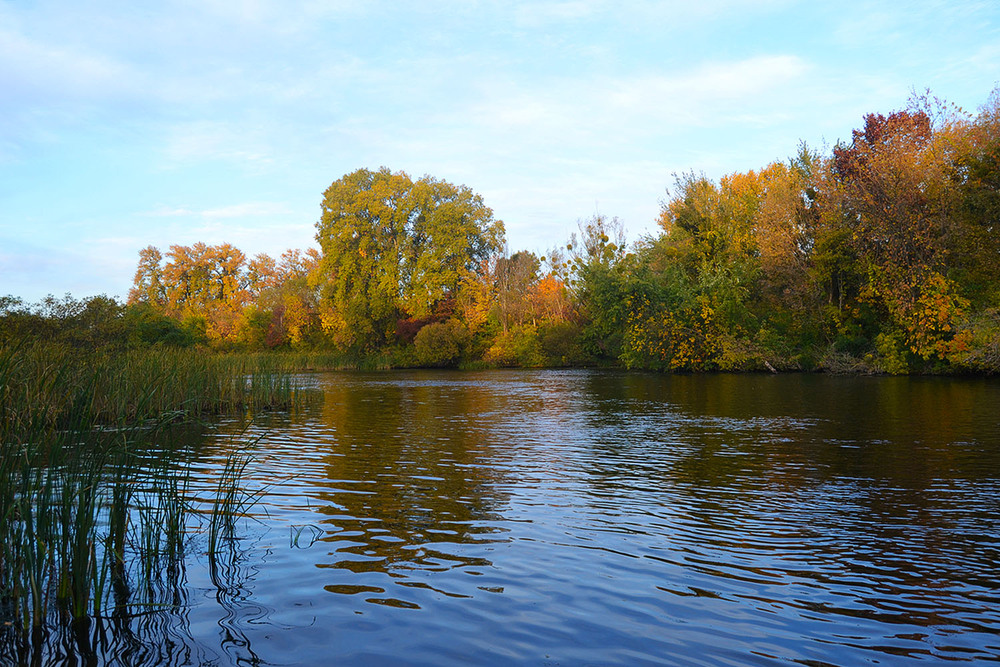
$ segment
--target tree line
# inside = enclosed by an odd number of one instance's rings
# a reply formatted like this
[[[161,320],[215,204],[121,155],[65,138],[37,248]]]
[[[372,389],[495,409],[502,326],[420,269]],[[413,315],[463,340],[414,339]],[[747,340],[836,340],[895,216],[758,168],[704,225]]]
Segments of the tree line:
[[[120,340],[140,345],[199,345],[226,350],[331,350],[360,359],[380,355],[396,366],[543,366],[619,364],[628,368],[673,371],[825,370],[839,372],[998,372],[1000,358],[1000,88],[977,113],[968,113],[926,95],[914,98],[904,111],[867,114],[851,136],[823,154],[803,144],[792,158],[715,181],[693,172],[678,175],[661,208],[658,231],[628,246],[619,220],[598,215],[579,223],[579,232],[541,257],[527,250],[508,251],[503,224],[472,190],[427,176],[414,180],[402,171],[360,169],[337,180],[324,193],[316,237],[320,250],[289,250],[276,260],[264,254],[251,258],[229,244],[142,249],[127,306],[102,297],[79,303],[49,301],[33,309],[10,297],[0,303],[0,334],[44,322],[93,320],[118,323]]]

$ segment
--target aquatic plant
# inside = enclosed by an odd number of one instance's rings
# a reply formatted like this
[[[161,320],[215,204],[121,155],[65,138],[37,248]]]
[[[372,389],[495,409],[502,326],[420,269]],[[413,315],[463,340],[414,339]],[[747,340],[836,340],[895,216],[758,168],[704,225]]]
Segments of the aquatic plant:
[[[89,629],[109,619],[127,619],[184,604],[183,571],[191,533],[191,516],[205,514],[189,493],[191,453],[172,442],[173,425],[178,419],[223,413],[246,414],[256,410],[291,406],[298,396],[290,376],[249,358],[198,355],[192,351],[150,350],[113,357],[50,346],[0,347],[0,654],[31,661],[70,650],[79,656],[92,655]],[[235,518],[247,511],[257,497],[238,488],[251,454],[238,446],[227,458],[217,489],[209,500],[209,554],[219,554],[226,543],[237,539]]]

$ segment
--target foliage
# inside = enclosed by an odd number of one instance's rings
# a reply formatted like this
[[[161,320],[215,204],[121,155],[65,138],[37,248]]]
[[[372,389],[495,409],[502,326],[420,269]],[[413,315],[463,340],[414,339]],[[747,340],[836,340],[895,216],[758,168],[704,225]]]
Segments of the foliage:
[[[419,366],[444,367],[457,366],[464,350],[470,341],[471,336],[467,328],[460,322],[450,318],[447,322],[433,323],[423,327],[415,336],[414,345]]]
[[[597,359],[616,360],[621,352],[623,323],[626,317],[625,306],[625,283],[628,273],[627,265],[630,258],[626,252],[624,227],[617,218],[608,218],[599,214],[579,223],[580,236],[573,235],[567,247],[570,257],[564,282],[577,305],[582,323],[581,342],[587,354]]]
[[[316,280],[321,292],[321,315],[323,327],[340,349],[372,352],[390,343],[397,320],[430,314],[438,302],[456,295],[464,281],[472,280],[483,265],[502,246],[503,226],[478,196],[465,186],[457,186],[426,176],[414,182],[404,172],[358,170],[334,182],[325,192],[317,236],[323,252]]]
[[[504,367],[516,366],[525,367],[539,367],[546,364],[538,334],[538,326],[527,324],[514,326],[505,331],[499,332],[495,337],[492,344],[484,355],[484,359],[489,365]]]
[[[973,115],[922,94],[902,111],[866,114],[848,139],[822,155],[803,144],[788,160],[713,180],[691,171],[677,176],[659,215],[660,230],[627,247],[621,221],[598,214],[581,221],[568,243],[541,256],[525,249],[511,253],[503,243],[503,225],[472,190],[426,176],[415,181],[401,171],[359,169],[335,181],[325,192],[316,236],[322,250],[287,251],[277,261],[263,254],[251,259],[229,244],[172,246],[165,255],[152,246],[141,251],[128,306],[102,296],[83,301],[49,299],[31,307],[10,296],[0,300],[0,340],[53,340],[74,349],[136,350],[146,347],[208,347],[217,351],[288,351],[332,354],[339,365],[546,365],[613,364],[666,371],[768,371],[812,369],[840,372],[998,372],[996,313],[1000,307],[1000,89]]]
[[[637,261],[628,267],[618,289],[628,305],[621,359],[626,366],[667,370],[741,370],[815,367],[867,369],[893,373],[962,370],[974,359],[991,359],[983,350],[990,321],[976,313],[997,308],[1000,247],[993,225],[996,211],[1000,96],[995,93],[976,118],[965,116],[926,96],[914,99],[909,109],[887,115],[869,114],[848,143],[838,144],[826,160],[804,146],[787,164],[775,163],[761,170],[728,175],[716,183],[699,174],[687,173],[676,179],[675,196],[664,203],[660,220],[664,234],[637,245]]]
[[[494,269],[496,289],[496,299],[495,303],[496,317],[505,332],[509,327],[523,324],[536,319],[533,289],[538,283],[541,264],[539,259],[532,252],[520,251],[509,257],[501,257],[496,260]]]
[[[248,261],[242,251],[228,244],[213,246],[197,243],[191,246],[172,245],[165,258],[157,248],[150,246],[141,251],[133,287],[129,293],[129,306],[141,309],[146,320],[154,320],[154,314],[182,323],[182,328],[194,342],[205,342],[222,349],[261,349],[285,346],[300,347],[315,342],[319,328],[314,289],[310,285],[310,278],[318,265],[319,253],[312,249],[307,251],[289,250],[282,254],[279,263],[263,253]],[[164,332],[171,341],[183,341],[184,337]],[[201,329],[205,336],[197,336]]]
[[[580,343],[581,329],[576,323],[562,319],[553,318],[538,326],[537,336],[539,345],[546,365],[557,366],[574,366],[584,364],[588,361]]]

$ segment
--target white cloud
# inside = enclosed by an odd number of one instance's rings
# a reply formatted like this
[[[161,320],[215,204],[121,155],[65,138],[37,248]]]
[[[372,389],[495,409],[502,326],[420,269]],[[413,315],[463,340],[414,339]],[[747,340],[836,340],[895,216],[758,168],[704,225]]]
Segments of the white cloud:
[[[284,204],[271,202],[249,202],[203,210],[200,214],[202,217],[210,220],[215,219],[224,219],[287,215],[291,210]]]
[[[292,211],[286,203],[262,201],[264,202],[248,202],[197,210],[182,206],[169,206],[161,204],[150,210],[139,215],[146,217],[177,217],[210,220],[280,216],[289,215]]]
[[[136,75],[131,67],[99,52],[62,45],[53,45],[31,39],[11,30],[0,29],[0,86],[8,100],[15,96],[36,102],[70,98],[91,100],[120,95],[133,88]]]
[[[273,160],[268,142],[268,135],[271,130],[249,123],[242,123],[235,121],[221,121],[202,120],[174,125],[166,130],[164,154],[169,164],[198,162],[205,160],[227,160],[241,163],[247,166],[263,167],[271,164]]]
[[[591,16],[607,6],[607,2],[600,0],[564,0],[552,2],[540,2],[536,1],[518,4],[514,10],[515,24],[521,27],[530,28],[537,28],[545,26],[551,23],[582,18]]]
[[[142,216],[151,217],[185,217],[194,215],[198,215],[189,209],[181,207],[169,207],[161,204],[152,210],[141,214]]]
[[[747,106],[759,106],[766,95],[781,91],[798,81],[810,68],[800,57],[789,55],[772,55],[725,63],[707,63],[688,73],[677,75],[654,75],[624,80],[613,85],[609,101],[611,107],[619,113],[648,117],[653,115],[672,120],[683,118],[685,123],[712,125],[732,120],[735,114],[728,109],[741,109]],[[775,105],[767,104],[770,115]],[[720,106],[723,102],[732,106]]]
[[[811,67],[800,58],[789,55],[771,55],[724,63],[710,63],[683,74],[660,73],[621,78],[602,77],[567,80],[543,88],[518,86],[498,87],[485,91],[484,96],[470,109],[457,112],[454,124],[461,124],[458,114],[465,117],[467,122],[492,134],[507,138],[498,144],[521,152],[529,147],[561,145],[571,150],[591,149],[635,139],[637,135],[659,136],[688,131],[693,126],[709,127],[737,123],[780,125],[784,101],[794,97],[803,78]]]
[[[659,26],[663,29],[747,13],[765,13],[790,4],[794,4],[795,0],[702,0],[698,3],[687,0],[631,0],[627,2],[611,2],[607,0],[529,0],[515,5],[513,11],[515,25],[529,29],[546,28],[556,24],[587,19],[593,19],[614,24],[629,23],[640,27]]]

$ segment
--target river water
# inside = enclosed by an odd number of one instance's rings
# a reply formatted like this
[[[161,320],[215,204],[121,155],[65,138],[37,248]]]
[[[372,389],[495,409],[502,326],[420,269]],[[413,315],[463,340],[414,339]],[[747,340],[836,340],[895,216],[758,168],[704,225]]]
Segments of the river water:
[[[380,664],[681,665],[852,665],[1000,661],[1000,383],[994,380],[835,377],[819,375],[668,376],[585,370],[533,371],[337,373],[303,376],[308,398],[296,412],[258,415],[252,426],[218,423],[201,443],[193,494],[211,482],[232,443],[259,437],[244,483],[259,497],[223,570],[210,573],[196,553],[188,560],[184,608],[146,627],[146,635],[163,634],[156,660],[171,664],[376,665]]]

